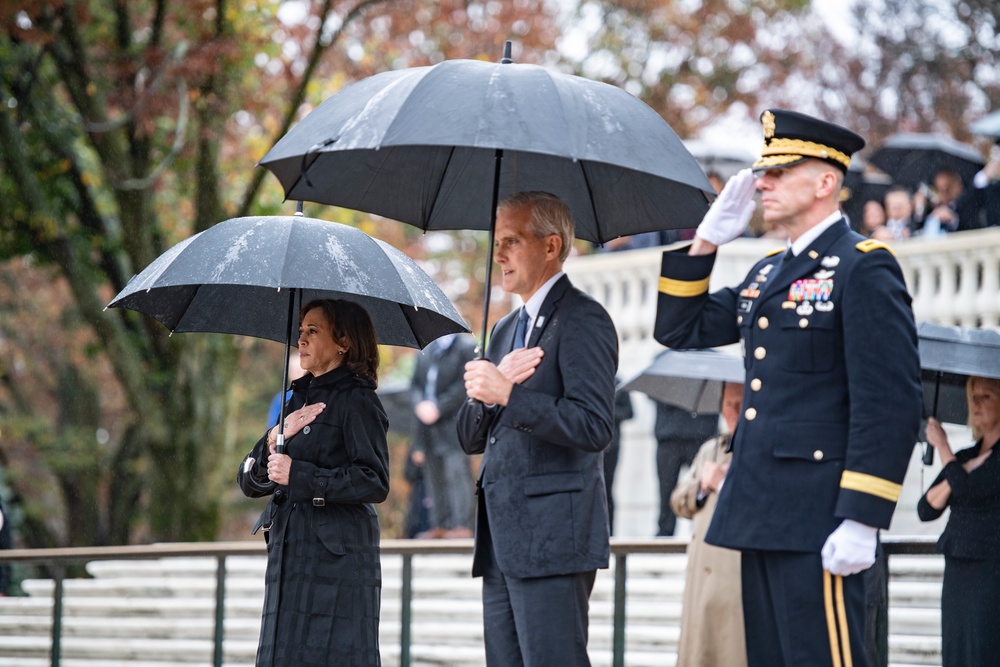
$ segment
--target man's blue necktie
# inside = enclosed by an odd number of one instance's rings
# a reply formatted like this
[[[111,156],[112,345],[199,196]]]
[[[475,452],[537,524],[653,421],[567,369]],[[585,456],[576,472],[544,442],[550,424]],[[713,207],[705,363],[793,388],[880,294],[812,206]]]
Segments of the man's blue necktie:
[[[527,324],[528,326],[529,316],[525,308],[522,307],[521,310],[516,327],[514,341],[512,349],[517,349],[525,347],[526,342]]]

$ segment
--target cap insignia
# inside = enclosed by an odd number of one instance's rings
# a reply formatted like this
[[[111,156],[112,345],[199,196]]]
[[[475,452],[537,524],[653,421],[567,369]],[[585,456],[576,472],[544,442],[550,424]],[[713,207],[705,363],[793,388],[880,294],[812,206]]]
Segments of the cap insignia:
[[[775,117],[770,110],[764,112],[761,118],[765,141],[770,139],[774,136],[775,128]]]

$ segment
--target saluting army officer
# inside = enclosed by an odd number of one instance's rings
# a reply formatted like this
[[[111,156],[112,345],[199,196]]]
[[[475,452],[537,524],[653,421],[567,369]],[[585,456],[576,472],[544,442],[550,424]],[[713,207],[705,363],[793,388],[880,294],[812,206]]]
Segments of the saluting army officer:
[[[705,541],[742,551],[743,595],[748,657],[750,666],[864,666],[864,585],[859,573],[874,564],[878,529],[888,528],[920,425],[921,403],[917,341],[910,302],[901,271],[890,248],[851,231],[837,204],[851,155],[865,146],[862,138],[844,128],[791,111],[771,109],[761,115],[765,142],[760,161],[732,178],[704,218],[690,247],[663,253],[655,337],[673,348],[702,348],[742,342],[747,372],[742,414],[732,440],[733,460]],[[758,261],[740,287],[707,293],[717,247],[741,236],[753,211],[755,190],[760,192],[764,219],[788,231],[789,248]]]

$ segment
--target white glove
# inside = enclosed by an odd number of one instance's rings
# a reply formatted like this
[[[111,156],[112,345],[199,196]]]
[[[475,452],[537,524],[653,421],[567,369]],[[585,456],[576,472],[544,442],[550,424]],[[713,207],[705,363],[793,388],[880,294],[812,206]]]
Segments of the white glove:
[[[756,179],[751,169],[747,168],[740,171],[729,180],[697,228],[695,235],[717,246],[722,245],[739,237],[743,234],[755,209],[756,204],[753,198],[756,191]]]
[[[834,575],[848,576],[863,571],[874,564],[876,550],[878,529],[846,518],[841,524],[827,539],[821,551],[823,567]]]

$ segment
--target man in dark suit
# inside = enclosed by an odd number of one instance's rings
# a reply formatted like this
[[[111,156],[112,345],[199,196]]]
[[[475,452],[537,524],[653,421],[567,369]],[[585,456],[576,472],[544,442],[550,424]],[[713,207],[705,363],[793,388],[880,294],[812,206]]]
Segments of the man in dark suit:
[[[747,371],[742,413],[731,442],[733,460],[705,541],[742,551],[743,596],[749,666],[754,667],[864,665],[864,571],[875,562],[878,528],[888,528],[918,432],[922,408],[917,341],[908,292],[895,257],[885,245],[851,231],[838,209],[840,188],[852,154],[864,146],[862,138],[845,129],[795,112],[768,109],[761,116],[765,139],[761,160],[732,179],[704,219],[690,248],[663,253],[655,338],[675,348],[711,347],[741,341]],[[753,211],[755,189],[760,191],[765,221],[782,227],[789,235],[789,250],[760,260],[739,287],[707,293],[717,247],[741,235]]]
[[[430,508],[430,529],[416,537],[472,537],[471,524],[473,510],[473,480],[468,459],[460,447],[456,431],[457,414],[466,397],[463,381],[466,363],[474,358],[475,343],[471,336],[454,334],[436,339],[418,355],[411,383],[411,398],[416,419],[411,455],[416,465],[422,466],[432,502]]]
[[[465,376],[467,395],[473,400],[460,409],[458,431],[463,449],[469,454],[484,453],[479,479],[473,576],[482,576],[486,657],[488,667],[549,667],[555,665],[589,666],[587,650],[589,598],[598,568],[609,566],[609,528],[602,453],[611,441],[618,347],[615,326],[602,306],[573,286],[561,270],[575,233],[572,216],[563,202],[548,193],[529,192],[513,195],[498,206],[496,226],[496,260],[502,271],[502,289],[520,296],[525,306],[502,319],[493,329],[485,359],[469,362]]]
[[[702,415],[694,414],[687,410],[667,403],[656,401],[656,416],[654,426],[654,434],[657,442],[656,461],[660,498],[657,536],[673,536],[676,528],[676,517],[671,508],[670,497],[678,481],[682,467],[692,463],[698,451],[704,442],[718,433],[719,413]]]

